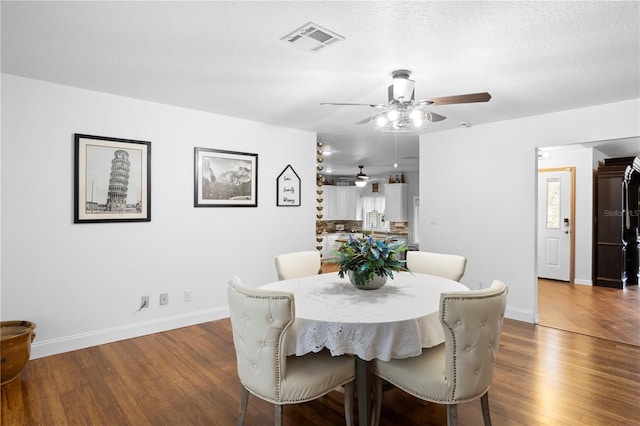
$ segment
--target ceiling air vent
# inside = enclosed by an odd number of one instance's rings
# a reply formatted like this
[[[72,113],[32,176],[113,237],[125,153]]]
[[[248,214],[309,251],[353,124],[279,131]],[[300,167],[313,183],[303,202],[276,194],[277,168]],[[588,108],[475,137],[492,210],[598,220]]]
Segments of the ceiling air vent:
[[[335,43],[344,40],[344,37],[337,34],[311,22],[310,22],[281,38],[283,40],[298,48],[314,53],[318,52]]]

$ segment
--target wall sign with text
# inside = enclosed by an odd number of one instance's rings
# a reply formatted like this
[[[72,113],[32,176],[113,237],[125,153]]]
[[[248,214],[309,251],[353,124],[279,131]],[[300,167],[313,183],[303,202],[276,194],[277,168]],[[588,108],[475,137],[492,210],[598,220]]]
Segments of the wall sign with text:
[[[277,178],[277,206],[301,206],[300,197],[300,191],[301,185],[300,178],[292,167],[288,165]]]

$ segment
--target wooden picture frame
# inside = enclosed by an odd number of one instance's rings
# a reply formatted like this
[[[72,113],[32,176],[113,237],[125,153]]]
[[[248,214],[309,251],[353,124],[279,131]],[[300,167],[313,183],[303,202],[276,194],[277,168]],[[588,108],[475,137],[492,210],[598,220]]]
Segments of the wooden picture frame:
[[[301,182],[299,177],[291,165],[288,165],[280,174],[277,178],[277,189],[276,191],[277,195],[276,206],[301,206]]]
[[[151,218],[151,142],[80,134],[74,134],[74,223],[142,222],[149,222]]]
[[[258,207],[258,154],[196,147],[194,151],[194,207]]]

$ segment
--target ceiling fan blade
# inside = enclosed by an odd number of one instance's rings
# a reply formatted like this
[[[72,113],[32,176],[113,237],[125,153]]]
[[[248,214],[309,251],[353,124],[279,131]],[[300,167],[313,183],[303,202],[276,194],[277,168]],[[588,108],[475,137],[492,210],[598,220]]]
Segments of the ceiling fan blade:
[[[375,108],[382,108],[386,106],[384,105],[369,104],[349,103],[320,103],[320,105],[327,105],[346,106],[367,106]]]
[[[355,123],[353,124],[355,125],[359,125],[368,123],[371,119],[372,118],[368,117]]]
[[[435,98],[430,99],[432,105],[442,105],[455,104],[468,103],[483,102],[487,102],[491,99],[491,95],[486,92],[480,92],[482,93],[466,94],[464,95],[450,96]]]
[[[432,112],[430,112],[431,116],[431,122],[438,122],[446,119],[446,117],[436,113]]]

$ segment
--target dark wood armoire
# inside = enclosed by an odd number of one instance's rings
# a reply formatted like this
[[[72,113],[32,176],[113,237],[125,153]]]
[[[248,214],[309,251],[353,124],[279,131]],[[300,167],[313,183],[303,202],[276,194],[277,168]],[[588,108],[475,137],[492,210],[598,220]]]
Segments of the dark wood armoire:
[[[638,192],[640,185],[640,158],[636,157],[606,159],[599,165],[596,176],[595,201],[595,228],[594,267],[595,285],[616,288],[622,288],[633,285],[637,285],[640,274],[640,235],[638,231],[638,213],[640,209]]]

